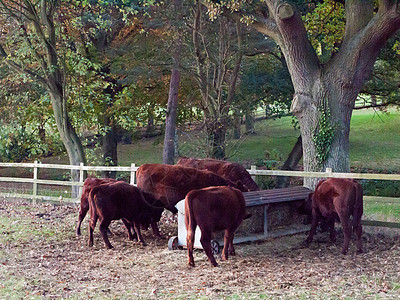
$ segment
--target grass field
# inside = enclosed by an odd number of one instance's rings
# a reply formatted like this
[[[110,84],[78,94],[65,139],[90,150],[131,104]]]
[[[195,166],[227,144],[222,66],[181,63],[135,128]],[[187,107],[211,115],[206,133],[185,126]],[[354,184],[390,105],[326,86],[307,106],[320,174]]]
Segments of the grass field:
[[[351,167],[359,169],[372,169],[380,171],[385,170],[392,172],[400,172],[400,112],[392,108],[388,114],[371,110],[354,111],[351,124],[350,143],[350,153]],[[271,119],[257,122],[255,126],[256,134],[244,137],[240,144],[240,147],[234,150],[228,147],[228,155],[234,154],[229,160],[250,163],[260,162],[266,159],[265,152],[267,151],[271,154],[273,159],[280,159],[285,160],[299,136],[299,130],[293,129],[291,117],[283,117],[275,120]],[[162,141],[158,138],[141,141],[131,145],[118,145],[119,165],[129,165],[133,162],[139,165],[146,163],[162,163]],[[182,155],[190,154],[195,155],[191,147],[189,151],[183,145]],[[184,137],[180,140],[181,144],[197,140]]]

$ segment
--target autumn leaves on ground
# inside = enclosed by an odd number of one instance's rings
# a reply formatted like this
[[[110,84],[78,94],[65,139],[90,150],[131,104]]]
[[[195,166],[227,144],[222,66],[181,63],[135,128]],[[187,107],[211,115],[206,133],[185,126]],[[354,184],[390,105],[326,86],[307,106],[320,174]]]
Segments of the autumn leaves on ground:
[[[105,249],[97,227],[95,231],[95,244],[93,248],[88,248],[86,229],[80,238],[75,235],[78,206],[59,206],[51,204],[33,204],[27,201],[6,199],[0,201],[0,298],[20,299],[25,298],[39,299],[44,298],[52,299],[113,298],[123,299],[142,298],[194,298],[232,298],[236,299],[267,298],[305,299],[310,298],[340,298],[363,299],[367,298],[390,299],[398,298],[400,291],[400,240],[398,235],[384,235],[376,233],[365,233],[363,237],[365,254],[355,255],[354,239],[348,255],[339,254],[344,235],[339,234],[337,244],[329,244],[327,234],[318,234],[315,241],[308,248],[303,242],[306,236],[302,234],[253,243],[236,245],[236,256],[226,261],[217,260],[221,267],[211,268],[203,251],[195,251],[196,268],[187,267],[186,250],[171,251],[167,249],[168,236],[176,235],[177,227],[175,218],[167,213],[161,220],[161,231],[166,238],[161,240],[153,237],[151,230],[142,232],[148,245],[144,247],[128,240],[121,222],[117,221],[111,225],[113,250]],[[87,229],[87,219],[82,228]]]

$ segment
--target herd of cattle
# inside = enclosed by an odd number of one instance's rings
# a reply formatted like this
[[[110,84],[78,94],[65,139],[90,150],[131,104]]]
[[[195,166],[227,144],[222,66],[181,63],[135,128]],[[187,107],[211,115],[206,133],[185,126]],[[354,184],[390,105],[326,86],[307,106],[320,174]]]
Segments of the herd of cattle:
[[[222,251],[222,259],[227,260],[229,255],[234,255],[233,239],[234,233],[244,219],[248,218],[243,192],[260,190],[244,167],[236,163],[207,159],[181,158],[176,165],[146,164],[139,167],[136,174],[137,186],[109,178],[87,178],[83,186],[76,234],[81,235],[81,224],[88,211],[90,212],[89,233],[89,246],[93,246],[93,232],[98,220],[100,232],[107,248],[113,248],[108,238],[108,228],[112,220],[122,220],[127,230],[130,240],[137,240],[145,245],[140,228],[148,229],[151,225],[154,236],[161,237],[157,224],[164,209],[177,213],[175,205],[185,198],[185,220],[187,231],[188,265],[194,266],[193,253],[195,228],[199,226],[201,233],[200,242],[211,264],[217,266],[211,250],[211,236],[213,232],[224,230],[224,247]],[[303,208],[312,218],[311,229],[306,242],[312,242],[319,221],[323,220],[330,226],[330,239],[336,241],[334,223],[338,219],[342,225],[344,234],[342,253],[346,255],[353,227],[357,237],[357,252],[362,253],[362,236],[361,219],[363,211],[363,194],[361,186],[355,181],[350,179],[336,179],[332,178],[319,182],[314,192],[310,194]],[[352,224],[349,222],[352,215]]]

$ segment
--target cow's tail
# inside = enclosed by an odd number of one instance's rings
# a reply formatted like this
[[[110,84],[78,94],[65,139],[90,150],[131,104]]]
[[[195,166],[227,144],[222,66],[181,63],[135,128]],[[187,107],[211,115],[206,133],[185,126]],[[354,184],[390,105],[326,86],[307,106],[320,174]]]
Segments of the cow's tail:
[[[353,231],[356,232],[358,226],[359,226],[363,212],[363,191],[362,187],[358,182],[354,181],[354,183],[353,187],[355,191],[355,200],[353,218]]]
[[[197,224],[197,223],[194,217],[193,208],[193,199],[196,197],[193,197],[193,192],[190,192],[186,195],[185,200],[185,223],[187,231],[189,234],[189,230],[194,235]]]

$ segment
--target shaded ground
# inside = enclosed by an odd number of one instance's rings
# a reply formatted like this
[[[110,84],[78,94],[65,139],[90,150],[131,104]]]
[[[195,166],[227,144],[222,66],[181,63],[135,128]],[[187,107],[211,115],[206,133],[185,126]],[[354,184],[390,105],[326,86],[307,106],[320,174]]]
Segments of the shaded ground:
[[[111,250],[105,249],[97,227],[95,233],[95,246],[91,249],[87,247],[87,219],[83,226],[83,236],[75,238],[75,230],[78,206],[59,206],[41,203],[35,204],[22,200],[1,200],[0,201],[0,299],[31,298],[35,299],[48,298],[52,299],[111,298],[125,299],[140,298],[209,298],[213,299],[228,298],[240,299],[261,298],[307,299],[311,298],[400,299],[400,239],[394,235],[390,237],[379,234],[364,234],[364,254],[356,255],[353,243],[347,257],[340,254],[342,235],[338,235],[338,242],[334,245],[326,242],[327,236],[320,233],[308,248],[302,243],[306,235],[295,235],[261,242],[236,245],[237,255],[228,261],[217,260],[221,267],[211,268],[203,251],[195,251],[196,268],[189,268],[186,264],[186,251],[181,250],[171,251],[167,250],[167,240],[154,239],[150,231],[144,231],[144,237],[148,245],[144,247],[128,240],[119,222],[113,222],[111,229],[114,235],[109,238],[115,249]],[[165,236],[176,235],[176,226],[174,218],[163,216],[161,230]]]

